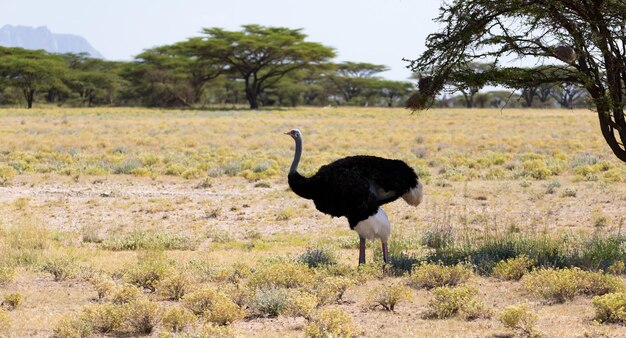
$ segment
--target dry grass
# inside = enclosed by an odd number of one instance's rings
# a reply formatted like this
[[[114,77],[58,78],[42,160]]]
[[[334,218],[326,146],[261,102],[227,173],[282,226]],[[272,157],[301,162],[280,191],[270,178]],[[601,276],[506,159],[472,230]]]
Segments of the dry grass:
[[[22,294],[21,304],[5,314],[12,336],[50,336],[55,325],[62,322],[69,331],[82,329],[61,321],[68,313],[80,314],[86,307],[109,302],[114,293],[126,288],[125,280],[142,288],[132,288],[132,297],[145,297],[166,317],[152,329],[153,334],[170,331],[265,337],[293,337],[335,330],[351,335],[441,337],[463,334],[489,336],[510,334],[496,316],[467,321],[462,318],[431,319],[427,315],[433,291],[417,289],[393,311],[368,311],[370,291],[411,283],[413,276],[394,277],[382,274],[379,264],[357,269],[356,234],[348,230],[346,219],[333,219],[316,211],[312,202],[298,198],[287,189],[285,176],[293,155],[293,141],[281,133],[297,126],[304,132],[304,153],[300,171],[306,174],[339,157],[358,153],[403,159],[418,171],[426,185],[426,201],[416,210],[399,201],[385,207],[393,226],[391,252],[403,252],[412,257],[422,257],[433,250],[420,245],[444,229],[447,237],[433,248],[464,240],[465,235],[499,234],[600,236],[619,233],[626,216],[626,166],[615,159],[601,137],[592,112],[563,110],[530,111],[514,110],[433,110],[412,115],[403,109],[309,108],[272,112],[198,112],[116,108],[82,109],[52,109],[38,110],[0,109],[0,300],[12,294]],[[624,326],[593,325],[594,311],[591,296],[582,296],[554,306],[540,300],[530,305],[539,317],[533,328],[547,336],[588,334],[592,335],[625,336]],[[527,302],[521,282],[474,275],[469,282],[476,287],[476,296],[493,315],[511,306]],[[184,311],[179,300],[206,288],[220,291],[219,301],[233,308],[234,317],[215,321],[228,327],[207,326]],[[290,288],[285,313],[273,318],[260,317],[252,306],[260,289],[270,287]],[[331,249],[338,264],[306,267],[295,262],[311,247]],[[63,275],[65,266],[73,268],[70,275]],[[368,262],[376,257],[369,246]],[[612,274],[624,272],[613,265]],[[342,323],[330,321],[336,314]]]

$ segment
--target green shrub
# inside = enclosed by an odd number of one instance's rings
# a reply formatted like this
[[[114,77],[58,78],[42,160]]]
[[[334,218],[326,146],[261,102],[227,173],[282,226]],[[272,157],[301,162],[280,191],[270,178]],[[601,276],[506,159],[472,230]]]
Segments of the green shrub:
[[[501,280],[518,280],[522,278],[529,270],[533,265],[533,261],[524,255],[513,258],[511,258],[505,261],[501,261],[494,266],[493,272],[493,276]]]
[[[455,234],[453,228],[450,224],[441,224],[437,221],[434,225],[426,229],[422,236],[422,244],[430,248],[435,249],[439,249],[444,248],[450,245],[454,242]]]
[[[396,276],[402,276],[408,273],[410,273],[413,268],[420,260],[415,254],[411,253],[400,252],[400,253],[389,254],[389,262],[390,268],[388,271],[389,274]]]
[[[22,295],[19,293],[11,293],[4,296],[4,300],[2,301],[1,305],[5,307],[9,310],[13,310],[19,306],[22,302]]]
[[[499,314],[499,319],[505,327],[515,330],[519,330],[522,335],[529,337],[540,337],[536,330],[535,326],[539,319],[539,318],[530,308],[527,304],[520,304],[522,305],[508,306]]]
[[[546,194],[554,194],[556,191],[561,185],[559,181],[554,180],[552,181],[551,181],[545,185],[546,189]]]
[[[355,325],[352,320],[351,316],[346,312],[340,309],[332,308],[322,310],[317,314],[311,318],[305,330],[306,335],[313,338],[342,337],[355,337],[359,334]]]
[[[113,174],[131,174],[135,169],[142,168],[143,164],[138,160],[134,158],[128,158],[121,162],[122,163],[116,164],[113,168]]]
[[[623,284],[619,279],[613,276],[601,273],[584,271],[578,268],[565,268],[563,269],[539,269],[526,274],[522,280],[522,285],[531,295],[545,300],[551,303],[562,303],[573,298],[578,295],[601,295],[623,289]]]
[[[135,334],[150,334],[153,330],[160,322],[162,318],[162,309],[157,303],[144,299],[139,299],[129,303],[123,304],[122,311],[124,318],[125,329],[130,333]]]
[[[611,293],[600,296],[593,297],[592,303],[596,311],[595,319],[600,322],[615,323],[619,323],[623,324],[626,323],[626,293],[622,292],[617,293]]]
[[[576,197],[577,195],[577,191],[575,188],[571,187],[566,187],[561,195],[563,197]]]
[[[274,263],[261,267],[252,277],[250,281],[251,286],[255,288],[268,288],[274,286],[274,287],[295,288],[302,287],[312,283],[314,279],[314,272],[308,267],[304,265],[293,263]]]
[[[297,257],[297,261],[302,264],[306,265],[311,268],[315,268],[327,265],[333,265],[337,263],[335,255],[330,249],[326,248],[307,248],[306,252]]]
[[[12,167],[4,166],[0,166],[0,186],[4,187],[9,185],[12,181],[16,173],[14,169]]]
[[[204,288],[185,295],[181,300],[183,305],[193,312],[195,314],[202,317],[208,321],[221,325],[225,325],[231,323],[236,320],[243,318],[244,314],[240,307],[236,304],[224,294],[212,288]]]
[[[15,274],[15,270],[16,269],[11,266],[0,264],[0,286],[13,282]]]
[[[184,273],[176,273],[171,275],[165,276],[157,285],[157,289],[158,293],[170,300],[176,301],[182,298],[185,294],[189,292],[193,286],[193,281],[189,275]]]
[[[95,331],[99,333],[109,333],[117,331],[122,328],[124,321],[124,316],[123,309],[116,305],[109,303],[101,304],[88,306],[83,308],[81,316],[88,324],[84,324],[91,327]]]
[[[376,308],[374,307],[381,306],[385,310],[390,311],[394,311],[396,306],[397,305],[402,302],[412,300],[413,296],[410,289],[406,286],[399,284],[388,286],[380,286],[372,290],[368,296],[368,302],[371,308]]]
[[[175,333],[179,333],[185,330],[187,330],[196,325],[197,319],[195,315],[189,310],[183,307],[175,306],[168,309],[165,313],[163,317],[163,326],[169,331]]]
[[[115,285],[110,291],[108,300],[112,303],[118,305],[134,302],[138,300],[143,297],[143,293],[141,289],[134,285],[125,283],[121,285]]]
[[[163,252],[159,251],[146,251],[138,255],[138,264],[127,271],[124,276],[125,280],[130,283],[147,289],[154,293],[158,284],[164,277],[172,273],[171,262],[165,256]]]
[[[93,285],[96,290],[99,301],[110,295],[113,290],[115,286],[115,282],[111,279],[107,277],[103,276],[96,276],[90,279],[90,283]]]
[[[184,235],[159,231],[152,231],[138,230],[122,235],[117,235],[108,237],[103,240],[100,245],[103,249],[116,251],[127,250],[195,250],[198,244],[197,240]]]
[[[623,261],[618,261],[614,263],[607,268],[607,273],[614,275],[621,275],[625,273],[626,267]]]
[[[289,293],[289,297],[288,302],[285,309],[285,314],[296,317],[301,316],[307,319],[311,318],[313,314],[315,309],[319,304],[318,298],[314,295],[304,291],[297,290],[291,289]]]
[[[75,258],[70,256],[60,256],[56,257],[53,257],[46,260],[42,267],[42,270],[52,274],[55,281],[60,281],[73,278],[75,277],[78,271],[78,265]]]
[[[339,276],[330,276],[324,278],[313,287],[313,292],[316,296],[320,303],[325,305],[330,304],[341,302],[344,294],[348,288],[356,284],[355,280],[351,278]]]
[[[423,263],[413,268],[409,281],[409,284],[417,288],[423,288],[430,289],[445,286],[455,286],[465,282],[472,276],[472,269],[466,265],[460,264],[453,266],[445,266],[440,263]]]
[[[438,287],[432,290],[434,298],[428,302],[428,310],[426,317],[442,319],[458,316],[466,320],[470,320],[483,317],[489,317],[490,313],[482,303],[476,299],[477,289],[469,286],[449,287]]]
[[[529,176],[533,178],[538,180],[542,180],[547,178],[553,174],[551,170],[547,166],[546,162],[540,159],[536,159],[530,160],[525,161],[521,164],[522,174],[525,176]]]
[[[61,319],[56,322],[53,329],[54,337],[63,338],[84,338],[92,336],[93,328],[89,320],[85,320],[84,316],[78,316],[74,313],[69,313],[64,315]]]
[[[615,183],[616,182],[624,182],[625,180],[625,175],[618,168],[614,168],[609,170],[604,174],[604,181],[609,182]]]
[[[286,309],[288,303],[289,293],[287,289],[271,287],[266,289],[258,289],[256,293],[255,302],[255,306],[258,311],[262,316],[271,317],[275,317],[283,313]]]

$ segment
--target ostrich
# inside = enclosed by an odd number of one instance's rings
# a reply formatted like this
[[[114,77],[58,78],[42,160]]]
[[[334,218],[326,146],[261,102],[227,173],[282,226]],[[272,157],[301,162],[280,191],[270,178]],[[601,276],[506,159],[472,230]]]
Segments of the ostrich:
[[[408,204],[416,206],[421,203],[423,196],[423,187],[414,170],[401,160],[394,160],[371,156],[358,155],[343,158],[321,167],[315,175],[307,178],[300,175],[297,171],[302,152],[302,133],[297,128],[285,133],[295,139],[295,155],[288,176],[288,183],[294,193],[301,197],[313,200],[318,210],[334,217],[347,216],[350,228],[358,233],[360,239],[359,252],[359,265],[365,263],[365,239],[373,240],[377,238],[381,240],[384,263],[389,263],[387,242],[391,231],[391,226],[387,217],[381,206],[402,197]]]

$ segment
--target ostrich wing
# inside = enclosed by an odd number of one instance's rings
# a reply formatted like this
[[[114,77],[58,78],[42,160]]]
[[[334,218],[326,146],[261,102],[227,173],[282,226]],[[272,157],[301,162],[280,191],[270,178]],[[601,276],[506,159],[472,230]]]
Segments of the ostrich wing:
[[[317,209],[323,212],[337,217],[344,216],[348,218],[351,227],[354,227],[360,221],[376,213],[378,209],[378,203],[376,194],[371,191],[369,180],[358,171],[352,168],[346,168],[338,167],[326,172],[318,178],[319,195],[314,200]]]

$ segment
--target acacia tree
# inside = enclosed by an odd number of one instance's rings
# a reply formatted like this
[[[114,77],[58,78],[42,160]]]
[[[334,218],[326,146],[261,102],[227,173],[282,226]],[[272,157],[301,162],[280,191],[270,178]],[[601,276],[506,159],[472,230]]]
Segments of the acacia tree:
[[[335,71],[328,74],[327,79],[333,84],[345,101],[347,103],[351,102],[353,98],[363,93],[367,90],[375,88],[377,78],[374,77],[375,74],[389,70],[385,65],[379,65],[368,63],[347,61],[334,65]]]
[[[376,89],[379,95],[383,97],[388,107],[392,107],[397,101],[404,97],[408,96],[414,88],[413,83],[401,81],[379,80],[376,84]]]
[[[67,69],[65,61],[61,56],[49,54],[40,50],[32,51],[19,48],[6,48],[0,47],[0,79],[7,85],[19,89],[22,93],[27,104],[27,108],[32,108],[33,103],[38,93],[45,91],[52,87],[62,88],[64,85],[61,80]]]
[[[579,85],[574,83],[561,83],[554,87],[551,94],[554,99],[564,108],[573,109],[575,103],[584,97],[585,92],[583,88]]]
[[[308,68],[323,64],[336,55],[333,49],[318,43],[305,41],[306,35],[302,33],[300,29],[293,29],[278,27],[268,27],[257,25],[243,25],[241,31],[229,31],[219,28],[207,28],[203,30],[205,37],[191,39],[187,42],[195,47],[191,53],[198,58],[211,63],[224,65],[226,71],[237,75],[244,80],[246,97],[252,109],[258,109],[259,105],[258,96],[267,88],[272,86],[287,74],[296,70]]]
[[[483,73],[469,72],[464,80],[493,84],[499,84],[515,88],[551,83],[571,82],[581,84],[589,94],[597,112],[602,133],[609,146],[618,158],[626,162],[626,117],[624,113],[624,95],[626,91],[626,2],[614,0],[455,0],[443,5],[436,20],[441,24],[441,30],[428,36],[426,43],[427,50],[418,59],[410,61],[410,68],[416,72],[429,72],[431,76],[421,79],[417,92],[406,103],[412,109],[422,109],[431,106],[435,96],[442,90],[447,79],[457,70],[472,62],[490,60],[495,67]],[[529,69],[507,66],[502,60],[507,57],[534,58],[538,62],[553,60],[558,64]]]

